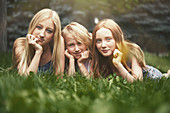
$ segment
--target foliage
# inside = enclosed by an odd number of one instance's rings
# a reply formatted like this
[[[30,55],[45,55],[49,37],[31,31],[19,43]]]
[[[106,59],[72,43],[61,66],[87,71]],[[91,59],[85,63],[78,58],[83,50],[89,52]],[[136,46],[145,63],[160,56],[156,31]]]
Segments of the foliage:
[[[3,68],[11,65],[9,59],[10,54],[0,54],[4,64],[6,61],[8,64],[1,66],[0,73],[0,113],[62,113],[121,113],[125,112],[134,113],[170,113],[170,84],[169,86],[170,79],[163,78],[160,80],[155,80],[145,79],[143,82],[137,81],[133,83],[129,83],[125,80],[120,77],[116,76],[115,74],[111,75],[106,79],[88,79],[82,76],[77,72],[74,77],[69,77],[65,74],[62,79],[57,77],[57,76],[45,74],[40,75],[31,73],[28,77],[18,75],[15,71],[10,71]]]
[[[169,86],[170,79],[166,79],[164,78],[158,81],[149,80],[149,79],[142,82],[128,83],[120,77],[114,75],[110,75],[108,79],[88,79],[81,76],[78,72],[75,77],[70,77],[64,76],[63,79],[57,79],[57,77],[53,75],[36,75],[32,73],[27,77],[19,76],[16,72],[12,71],[0,71],[0,111],[3,113],[24,113],[48,113],[46,112],[54,113],[52,112],[59,113],[103,113],[126,112],[137,113],[135,112],[144,113],[142,112],[151,113],[168,113],[170,110],[169,106],[170,104],[170,84]]]
[[[145,52],[145,59],[147,64],[150,65],[154,66],[162,72],[166,73],[170,68],[170,53],[168,54],[167,55],[167,56],[158,57],[157,55],[151,53]]]
[[[106,13],[111,12],[115,14],[126,13],[129,11],[134,10],[132,9],[136,7],[136,6],[141,4],[144,3],[150,2],[154,2],[156,0],[73,0],[75,4],[74,5],[74,9],[77,10],[82,10],[86,11],[87,9],[93,12],[90,13],[92,13],[97,10],[102,10],[106,12]]]

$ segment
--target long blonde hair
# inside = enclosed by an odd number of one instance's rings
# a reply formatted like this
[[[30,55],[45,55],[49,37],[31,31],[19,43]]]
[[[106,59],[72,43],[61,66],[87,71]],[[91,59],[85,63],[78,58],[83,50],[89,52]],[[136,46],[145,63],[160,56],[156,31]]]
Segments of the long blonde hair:
[[[52,19],[54,23],[55,29],[54,35],[52,41],[50,43],[52,42],[53,43],[52,45],[53,51],[52,56],[53,70],[57,72],[58,73],[62,72],[61,71],[61,64],[60,55],[61,45],[62,47],[61,42],[61,26],[60,19],[57,13],[54,11],[50,9],[44,9],[40,10],[38,13],[37,12],[34,16],[31,21],[29,25],[28,34],[32,34],[32,33],[39,22],[44,20],[48,18],[51,18]],[[27,41],[26,40],[24,52],[21,59],[20,66],[20,68],[23,64],[24,69],[20,71],[23,73],[27,72],[26,71],[26,66],[29,65],[30,65],[31,60],[34,54],[33,48],[30,46],[29,45]]]
[[[129,58],[132,56],[136,57],[141,67],[144,67],[145,65],[145,61],[143,52],[139,46],[137,44],[129,42],[124,39],[124,35],[121,29],[117,23],[110,19],[104,19],[100,21],[95,27],[92,34],[92,65],[91,70],[93,70],[95,78],[96,77],[100,77],[101,74],[110,74],[110,72],[113,72],[113,67],[115,72],[116,71],[117,71],[113,64],[107,63],[109,64],[104,63],[100,63],[102,62],[102,60],[106,59],[100,53],[96,47],[96,33],[100,28],[104,28],[109,29],[112,33],[112,35],[116,43],[116,47],[119,51],[123,53],[123,54],[121,62],[125,67],[128,71],[132,71],[131,70],[127,63],[128,63]],[[106,60],[111,60],[109,59],[108,59]]]
[[[9,69],[13,69],[17,68],[18,65],[22,58],[22,55],[24,50],[26,39],[25,37],[20,37],[22,38],[17,38],[14,42],[12,52],[12,67]],[[16,52],[16,47],[18,49]]]

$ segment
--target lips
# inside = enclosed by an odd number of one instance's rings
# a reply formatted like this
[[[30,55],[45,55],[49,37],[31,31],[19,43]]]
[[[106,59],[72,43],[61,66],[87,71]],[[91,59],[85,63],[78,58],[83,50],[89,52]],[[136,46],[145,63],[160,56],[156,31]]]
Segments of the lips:
[[[80,56],[81,54],[81,52],[77,53],[73,53],[77,56]]]
[[[40,42],[43,42],[45,40],[41,38],[36,39]]]
[[[74,53],[75,58],[76,57],[80,57],[81,56],[81,52],[76,52],[78,53]]]
[[[106,53],[110,50],[100,50],[104,53]]]

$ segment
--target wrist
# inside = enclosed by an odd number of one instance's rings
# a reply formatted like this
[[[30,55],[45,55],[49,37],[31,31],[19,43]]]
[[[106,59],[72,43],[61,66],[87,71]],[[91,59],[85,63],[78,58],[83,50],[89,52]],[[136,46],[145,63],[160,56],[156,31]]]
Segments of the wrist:
[[[43,52],[43,50],[37,50],[36,49],[35,54],[40,54],[40,56]]]
[[[79,67],[85,64],[81,62],[77,62],[77,63]]]
[[[75,59],[74,58],[70,58],[69,61],[70,63],[74,63],[75,61]]]
[[[114,65],[116,68],[119,67],[123,66],[121,62],[117,63],[114,63]]]

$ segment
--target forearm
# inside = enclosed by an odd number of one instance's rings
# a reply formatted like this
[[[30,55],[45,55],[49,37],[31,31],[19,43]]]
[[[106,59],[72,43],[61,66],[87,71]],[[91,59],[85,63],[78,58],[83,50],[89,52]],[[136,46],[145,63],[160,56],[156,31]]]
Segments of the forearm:
[[[119,72],[119,74],[124,78],[122,79],[127,79],[128,82],[133,82],[135,79],[124,67],[120,62],[119,64],[115,66]]]
[[[36,52],[31,62],[26,71],[27,75],[28,74],[32,71],[32,72],[37,73],[40,60],[42,54],[41,50],[40,52]]]
[[[90,75],[84,64],[85,63],[78,63],[78,64],[80,71],[83,75],[84,77],[85,75],[88,79],[90,76]]]
[[[74,59],[70,59],[69,62],[68,75],[70,76],[74,74],[75,72],[75,60]]]

